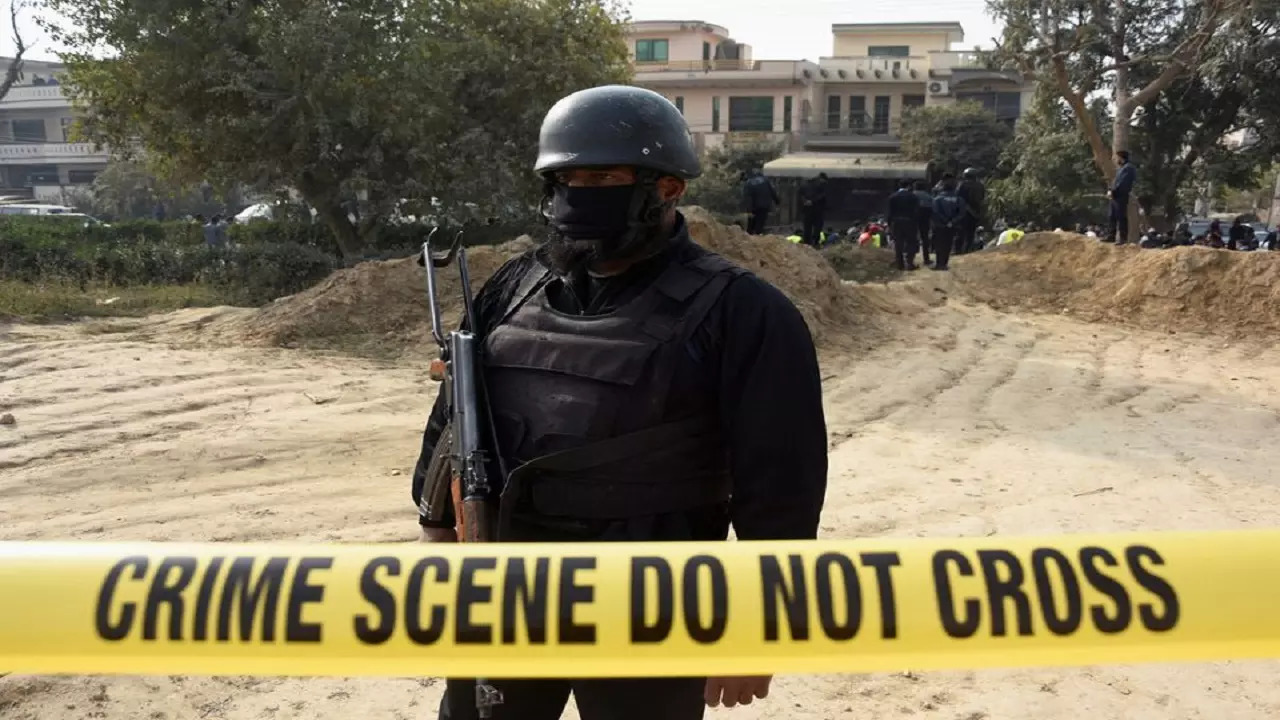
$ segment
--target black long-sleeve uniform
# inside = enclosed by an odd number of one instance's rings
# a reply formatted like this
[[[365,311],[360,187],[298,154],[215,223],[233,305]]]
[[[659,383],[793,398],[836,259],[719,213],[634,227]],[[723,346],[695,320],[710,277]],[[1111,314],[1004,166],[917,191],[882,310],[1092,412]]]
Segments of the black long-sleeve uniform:
[[[655,388],[655,392],[669,392],[669,407],[678,407],[684,397],[714,389],[722,436],[728,453],[732,488],[729,507],[707,507],[672,518],[650,519],[642,530],[616,531],[617,521],[599,521],[594,535],[614,539],[725,539],[730,521],[739,539],[814,539],[826,488],[827,446],[819,369],[811,336],[798,310],[778,289],[753,275],[745,273],[733,279],[689,341],[685,361],[676,370],[669,388]],[[680,218],[667,250],[617,276],[600,279],[584,273],[552,283],[547,292],[556,311],[590,316],[605,314],[634,298],[673,261],[683,260],[698,252]],[[540,259],[533,251],[507,262],[477,293],[475,304],[479,334],[483,334],[508,305],[524,272]],[[430,455],[447,420],[443,400],[438,397],[423,435],[422,451],[413,479],[412,494],[415,505],[420,500]],[[442,525],[451,528],[451,516]]]

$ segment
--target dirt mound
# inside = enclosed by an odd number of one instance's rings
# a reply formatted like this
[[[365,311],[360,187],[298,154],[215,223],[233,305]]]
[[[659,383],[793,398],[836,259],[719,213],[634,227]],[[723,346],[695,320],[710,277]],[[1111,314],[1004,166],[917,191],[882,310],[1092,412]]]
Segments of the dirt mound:
[[[316,286],[294,296],[283,298],[238,321],[234,334],[246,343],[290,347],[337,348],[368,354],[395,354],[427,342],[429,331],[424,272],[413,258],[368,262],[337,272]],[[729,258],[782,290],[800,308],[817,342],[844,344],[857,317],[866,325],[868,313],[856,312],[862,302],[842,284],[839,275],[818,251],[771,236],[750,236],[738,227],[721,225],[708,212],[696,207],[683,210],[693,237],[702,245]],[[471,248],[468,253],[474,291],[507,260],[533,246],[527,236],[499,246]],[[440,273],[443,320],[452,326],[460,314],[460,289],[454,267]]]
[[[397,353],[429,341],[430,325],[424,271],[414,256],[390,261],[370,261],[334,273],[317,285],[299,294],[279,299],[255,312],[236,331],[248,343],[287,347],[338,348],[368,354]],[[467,254],[473,292],[506,261],[533,246],[533,241],[526,236],[501,245],[469,248]],[[444,322],[451,327],[461,316],[461,291],[456,264],[437,272]]]
[[[843,280],[863,283],[883,283],[902,278],[903,272],[896,269],[894,251],[884,248],[863,247],[850,243],[843,243],[823,248],[822,254]]]
[[[1108,321],[1167,331],[1198,331],[1234,334],[1280,331],[1280,253],[1240,252],[1193,247],[1146,251],[1133,246],[1114,246],[1075,234],[1050,232],[1029,234],[1020,243],[960,258],[953,266],[955,277],[965,293],[992,306],[1069,314],[1082,319]]]
[[[804,316],[816,342],[823,344],[838,344],[845,339],[859,317],[857,297],[842,284],[840,276],[818,251],[808,246],[793,244],[778,236],[750,236],[740,227],[720,224],[709,212],[697,207],[681,208],[692,236],[699,244],[725,257],[777,287],[795,304]]]

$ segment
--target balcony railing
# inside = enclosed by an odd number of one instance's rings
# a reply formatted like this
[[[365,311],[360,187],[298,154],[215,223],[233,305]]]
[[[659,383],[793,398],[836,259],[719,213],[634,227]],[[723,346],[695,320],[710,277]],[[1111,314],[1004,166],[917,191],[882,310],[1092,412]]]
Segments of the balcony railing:
[[[933,70],[970,69],[980,69],[986,67],[986,59],[982,53],[970,51],[947,51],[943,52],[935,51],[929,53],[929,62]]]
[[[649,62],[635,62],[635,69],[636,73],[659,72],[686,72],[747,71],[755,69],[755,61],[743,59],[717,59],[711,60]]]
[[[84,161],[92,162],[105,161],[110,157],[108,151],[95,149],[93,143],[16,143],[0,140],[0,163],[9,164],[22,164],[42,162],[65,163]]]
[[[0,100],[0,104],[8,105],[17,104],[40,107],[49,107],[67,105],[71,102],[64,92],[62,86],[15,86]]]

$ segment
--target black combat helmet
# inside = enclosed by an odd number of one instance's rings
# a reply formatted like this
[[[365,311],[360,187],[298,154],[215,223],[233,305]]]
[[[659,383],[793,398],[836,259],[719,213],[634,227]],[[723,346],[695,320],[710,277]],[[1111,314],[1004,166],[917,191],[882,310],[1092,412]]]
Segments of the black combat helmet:
[[[977,179],[979,175],[979,172],[976,168],[970,167],[963,170],[962,177],[965,179]]]
[[[547,113],[541,127],[536,172],[544,174],[567,168],[629,166],[646,169],[688,180],[701,175],[700,162],[687,124],[680,111],[664,97],[650,90],[629,86],[612,85],[591,88],[573,93],[561,99]]]

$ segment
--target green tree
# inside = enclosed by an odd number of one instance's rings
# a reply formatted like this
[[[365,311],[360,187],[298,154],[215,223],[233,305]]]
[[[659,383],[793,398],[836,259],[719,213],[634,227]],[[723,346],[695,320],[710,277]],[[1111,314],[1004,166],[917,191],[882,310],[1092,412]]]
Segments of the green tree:
[[[1199,74],[1207,45],[1216,34],[1236,32],[1241,19],[1251,13],[1252,0],[988,0],[988,11],[1005,27],[995,58],[1050,87],[1068,103],[1101,175],[1110,183],[1116,173],[1113,150],[1130,149],[1130,130],[1140,109],[1155,100],[1177,80]],[[1090,109],[1091,100],[1101,92],[1111,101],[1111,132],[1107,135]]]
[[[114,0],[43,0],[58,20],[47,25],[56,40],[71,50],[64,55],[86,136],[127,156],[144,153],[149,163],[182,180],[296,189],[333,232],[346,258],[358,257],[393,208],[422,216],[443,208],[473,207],[486,215],[526,211],[536,202],[537,183],[531,172],[540,118],[556,99],[578,88],[625,80],[629,74],[618,9],[595,0],[419,0],[410,4],[399,0],[237,0],[197,4],[182,0],[121,3]]]
[[[1013,136],[1012,129],[979,104],[970,102],[910,109],[904,114],[901,133],[901,152],[912,161],[933,163],[940,170],[957,173],[968,167],[975,167],[988,172],[995,168],[1004,149]]]
[[[1168,226],[1188,210],[1181,199],[1188,186],[1251,188],[1260,181],[1260,176],[1280,154],[1280,1],[1259,2],[1251,16],[1241,19],[1234,31],[1217,34],[1204,49],[1202,69],[1195,75],[1182,78],[1144,105],[1133,131],[1133,150],[1143,164],[1136,200],[1158,226]],[[1230,139],[1241,132],[1248,132],[1249,144],[1241,149]]]
[[[686,205],[698,205],[714,213],[725,215],[739,215],[744,212],[742,188],[748,172],[753,169],[761,169],[768,162],[781,156],[784,148],[779,144],[765,142],[746,145],[721,145],[705,153],[702,162],[703,175],[691,182],[683,201]]]
[[[1010,222],[1033,222],[1041,226],[1071,228],[1077,224],[1098,221],[1105,217],[1105,195],[1088,147],[1082,143],[1069,109],[1053,92],[1040,89],[1032,106],[1019,120],[1015,136],[1003,155],[998,170],[999,177],[989,184],[988,197],[995,217],[1003,217]],[[1105,118],[1105,108],[1094,107],[1095,117]]]

